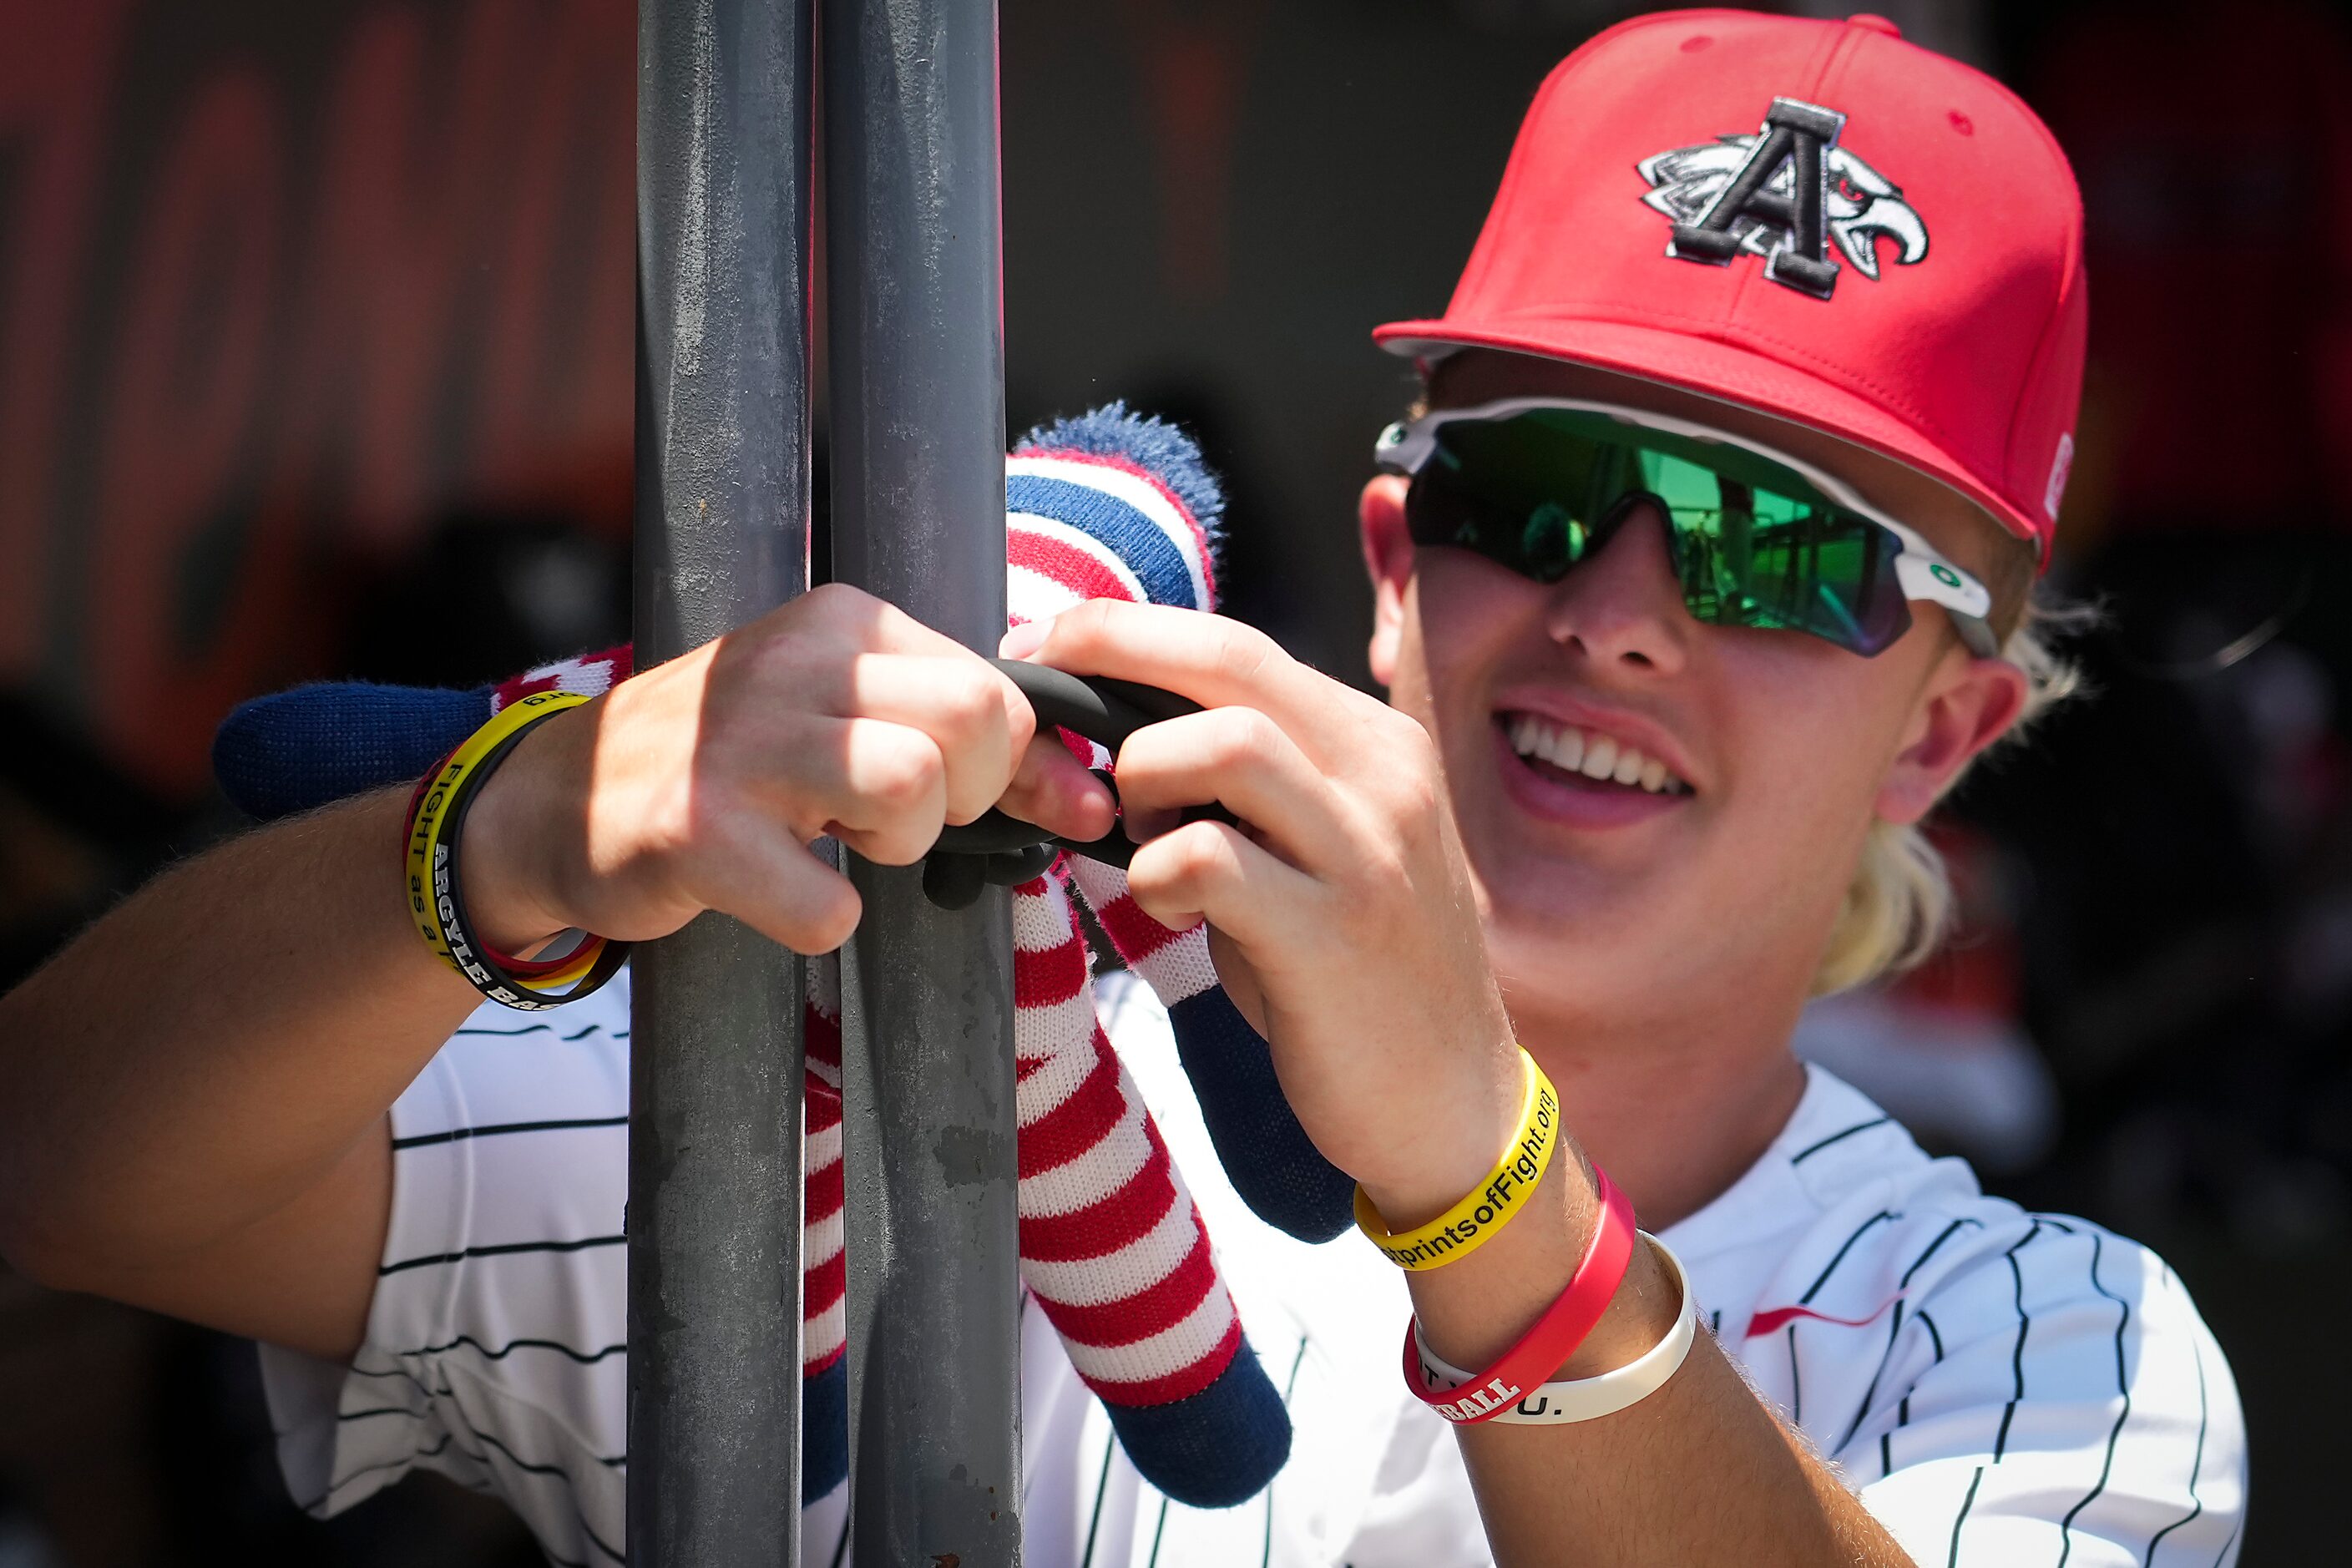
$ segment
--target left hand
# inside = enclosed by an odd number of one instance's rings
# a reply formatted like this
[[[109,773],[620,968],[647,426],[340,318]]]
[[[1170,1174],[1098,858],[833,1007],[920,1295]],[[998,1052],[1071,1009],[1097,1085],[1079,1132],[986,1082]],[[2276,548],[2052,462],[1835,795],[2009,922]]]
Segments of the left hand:
[[[1522,1078],[1510,1022],[1490,969],[1475,897],[1433,745],[1414,720],[1293,659],[1266,636],[1233,620],[1177,609],[1094,599],[1008,639],[1007,650],[1070,672],[1159,685],[1202,703],[1203,710],[1136,731],[1117,757],[1118,790],[1131,821],[1171,820],[1180,808],[1217,801],[1243,821],[1240,828],[1208,820],[1175,826],[1138,848],[1128,877],[1145,912],[1178,930],[1206,919],[1219,978],[1238,1007],[1268,1040],[1286,1099],[1323,1154],[1362,1184],[1392,1228],[1412,1226],[1443,1211],[1483,1178],[1516,1127]]]

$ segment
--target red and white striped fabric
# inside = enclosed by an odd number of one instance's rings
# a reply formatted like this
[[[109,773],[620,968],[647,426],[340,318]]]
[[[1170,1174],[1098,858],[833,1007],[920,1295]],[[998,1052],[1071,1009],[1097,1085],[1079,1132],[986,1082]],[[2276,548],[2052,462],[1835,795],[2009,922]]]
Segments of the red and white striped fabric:
[[[614,685],[628,679],[633,671],[633,644],[625,645],[543,665],[501,681],[492,689],[493,714],[522,698],[554,689],[592,697],[602,696]]]
[[[1219,984],[1208,945],[1206,924],[1200,921],[1180,931],[1167,927],[1142,910],[1129,892],[1126,874],[1116,867],[1075,856],[1066,862],[1079,892],[1125,963],[1150,985],[1163,1005],[1171,1007]]]
[[[1020,1264],[1023,1279],[1058,1332],[1078,1374],[1108,1403],[1131,1406],[1168,1404],[1202,1390],[1225,1370],[1242,1343],[1241,1328],[1193,1203],[1147,1109],[1096,1020],[1089,955],[1061,880],[1047,876],[1013,889],[1015,1044],[1018,1087]],[[813,961],[807,1016],[808,1075],[805,1152],[803,1374],[814,1378],[843,1355],[845,1318],[838,961],[831,955]]]
[[[1024,1282],[1059,1333],[1079,1375],[1108,1403],[1131,1406],[1162,1405],[1199,1393],[1225,1370],[1243,1342],[1239,1321],[1212,1258],[1207,1233],[1154,1121],[1097,1021],[1088,952],[1061,880],[1050,875],[1015,889],[1013,896],[1019,1140],[1021,1267]]]
[[[841,1083],[841,1008],[838,957],[829,954],[806,965],[808,994],[804,1016],[806,1066],[803,1124],[804,1198],[802,1256],[803,1275],[803,1376],[814,1378],[841,1360],[845,1351],[845,1262],[844,1249],[844,1146]]]

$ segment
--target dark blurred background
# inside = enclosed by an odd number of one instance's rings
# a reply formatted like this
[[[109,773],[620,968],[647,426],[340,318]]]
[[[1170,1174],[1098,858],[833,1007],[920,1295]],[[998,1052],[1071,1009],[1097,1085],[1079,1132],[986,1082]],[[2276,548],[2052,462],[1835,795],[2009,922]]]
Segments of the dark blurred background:
[[[207,785],[208,734],[236,699],[318,674],[474,682],[625,636],[633,289],[633,7],[614,0],[0,1],[0,986],[163,862],[236,827]],[[2352,618],[2332,601],[2352,552],[2352,49],[2342,17],[2317,0],[1916,0],[1885,6],[1910,37],[1999,74],[2048,118],[2075,162],[2088,206],[2094,300],[2090,388],[2053,583],[2109,610],[2079,649],[2101,692],[1957,800],[1945,826],[1969,914],[1952,950],[1903,986],[1816,1009],[1804,1045],[2025,1203],[2083,1212],[2156,1244],[2192,1286],[2237,1369],[2253,1436],[2252,1566],[2342,1560],[2332,1416],[2352,1390],[2323,1332],[2352,1287]],[[1229,605],[1326,668],[1361,680],[1366,605],[1350,522],[1372,436],[1413,394],[1411,370],[1369,346],[1374,322],[1442,309],[1535,84],[1581,37],[1635,8],[1596,0],[1003,0],[1007,342],[1014,427],[1118,395],[1194,428],[1232,495]],[[425,1479],[317,1525],[287,1505],[247,1346],[0,1276],[0,1568],[537,1562],[498,1508]]]

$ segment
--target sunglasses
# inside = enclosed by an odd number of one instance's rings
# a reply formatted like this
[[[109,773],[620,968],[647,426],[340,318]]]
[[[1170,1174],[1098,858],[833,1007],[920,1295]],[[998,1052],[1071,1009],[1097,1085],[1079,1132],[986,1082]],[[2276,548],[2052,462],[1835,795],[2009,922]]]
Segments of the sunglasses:
[[[1526,396],[1428,415],[1385,429],[1374,453],[1381,467],[1411,477],[1406,519],[1416,544],[1465,549],[1540,584],[1553,584],[1602,548],[1640,504],[1653,504],[1666,521],[1670,554],[1689,614],[1706,625],[1802,631],[1864,656],[1877,655],[1909,629],[1913,600],[1941,605],[1973,653],[1995,657],[1989,591],[1908,528],[1874,510],[1843,481],[1796,459],[1674,417],[1601,404]]]

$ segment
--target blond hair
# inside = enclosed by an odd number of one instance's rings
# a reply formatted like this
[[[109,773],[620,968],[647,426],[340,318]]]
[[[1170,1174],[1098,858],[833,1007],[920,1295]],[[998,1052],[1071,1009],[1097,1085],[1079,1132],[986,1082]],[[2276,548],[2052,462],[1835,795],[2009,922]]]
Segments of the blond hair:
[[[1869,827],[1860,858],[1811,987],[1815,996],[1846,990],[1915,966],[1934,952],[1948,932],[1955,910],[1952,886],[1943,857],[1920,826],[1875,821]],[[2090,605],[2068,605],[2034,592],[2002,645],[2002,657],[2024,672],[2028,692],[2019,717],[1982,757],[2016,744],[2051,709],[2082,690],[2081,672],[2060,650],[2060,640],[2095,625],[2099,614]],[[1947,794],[1970,769],[1964,767],[1946,786]]]

